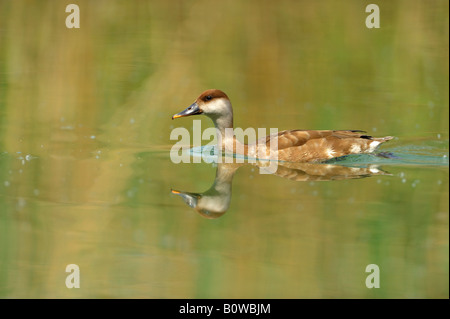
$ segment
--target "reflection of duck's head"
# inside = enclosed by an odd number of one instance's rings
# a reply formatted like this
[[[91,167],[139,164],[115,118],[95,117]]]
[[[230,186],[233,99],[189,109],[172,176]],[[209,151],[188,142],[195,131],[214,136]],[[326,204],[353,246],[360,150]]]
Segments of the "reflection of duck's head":
[[[210,219],[221,217],[228,209],[230,204],[232,191],[231,190],[233,176],[237,169],[244,164],[219,163],[217,167],[216,176],[213,185],[206,191],[202,193],[197,193],[183,192],[172,190],[172,193],[181,197],[187,205],[193,208],[203,216]]]
[[[172,193],[181,197],[187,205],[196,210],[200,214],[204,217],[208,218],[213,219],[220,217],[226,212],[229,206],[230,200],[230,196],[223,196],[223,194],[215,193],[217,194],[209,194],[210,190],[202,194],[198,193],[180,192],[182,191],[172,190]]]

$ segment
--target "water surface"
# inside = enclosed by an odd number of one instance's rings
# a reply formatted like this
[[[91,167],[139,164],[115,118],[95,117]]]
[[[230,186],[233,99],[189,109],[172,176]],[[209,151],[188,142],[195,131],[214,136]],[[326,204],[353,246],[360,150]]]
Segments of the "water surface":
[[[81,29],[65,28],[65,3],[34,1],[0,1],[0,298],[444,298],[448,298],[449,179],[448,164],[448,1],[379,1],[382,17],[380,30],[365,28],[365,6],[358,1],[338,1],[216,2],[214,11],[206,1],[77,1],[81,11]],[[286,167],[276,175],[259,174],[259,168],[250,164],[237,168],[220,190],[214,187],[219,166],[205,162],[173,164],[170,159],[171,129],[184,126],[192,133],[192,117],[171,121],[171,116],[191,104],[198,94],[209,87],[225,90],[234,105],[235,126],[287,129],[362,129],[375,136],[396,136],[378,151],[394,156],[353,156],[331,164],[341,166],[337,179],[315,167]],[[216,216],[201,214],[171,191],[182,191],[226,201],[226,209]],[[68,289],[65,284],[67,264],[80,266],[80,289]],[[367,289],[365,282],[369,263],[380,266],[380,288]],[[204,129],[213,125],[209,119],[198,116]]]

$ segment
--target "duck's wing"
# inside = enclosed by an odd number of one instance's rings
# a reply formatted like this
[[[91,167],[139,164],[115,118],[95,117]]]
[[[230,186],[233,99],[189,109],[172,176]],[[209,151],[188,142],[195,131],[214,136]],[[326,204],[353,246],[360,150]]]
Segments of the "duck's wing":
[[[265,142],[269,147],[271,138],[277,138],[278,142],[278,150],[286,149],[287,148],[301,146],[312,140],[325,139],[335,139],[339,140],[346,139],[357,139],[374,140],[373,136],[364,135],[365,131],[357,130],[285,130],[272,135],[267,136]]]

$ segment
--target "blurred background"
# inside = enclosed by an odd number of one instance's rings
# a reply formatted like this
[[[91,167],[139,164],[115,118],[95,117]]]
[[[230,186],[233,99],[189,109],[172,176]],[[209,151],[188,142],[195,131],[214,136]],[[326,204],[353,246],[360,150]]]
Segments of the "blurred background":
[[[74,1],[80,7],[80,29],[66,29],[65,1],[0,0],[0,298],[448,298],[448,216],[449,40],[448,0],[378,1],[381,29],[366,28],[365,1],[255,1],[174,1]],[[171,129],[182,126],[192,131],[192,119],[201,120],[203,129],[213,125],[206,117],[190,117],[171,121],[171,116],[189,106],[202,91],[211,88],[225,90],[234,105],[235,126],[287,129],[362,129],[375,136],[396,135],[382,150],[415,158],[413,163],[391,160],[381,167],[392,175],[328,182],[297,182],[275,176],[261,175],[251,165],[240,168],[233,179],[233,195],[228,213],[217,219],[205,219],[171,193],[171,188],[194,192],[206,191],[214,181],[216,166],[209,164],[173,164],[169,158]],[[74,263],[80,266],[81,289],[67,289],[65,266]],[[366,289],[366,266],[373,263],[380,266],[381,289]]]

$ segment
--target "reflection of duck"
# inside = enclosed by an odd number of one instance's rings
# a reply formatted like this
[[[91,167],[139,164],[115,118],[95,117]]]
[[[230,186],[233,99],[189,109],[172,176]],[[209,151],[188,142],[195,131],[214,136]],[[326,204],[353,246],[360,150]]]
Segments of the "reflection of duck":
[[[231,199],[231,189],[233,176],[236,171],[242,164],[224,164],[218,164],[216,172],[216,176],[213,185],[208,190],[203,193],[195,193],[183,192],[172,190],[172,193],[181,196],[187,205],[193,208],[203,216],[207,218],[217,218],[223,215],[228,209]]]
[[[213,184],[208,190],[203,193],[194,193],[172,190],[172,193],[181,196],[187,205],[193,208],[203,216],[207,218],[217,218],[221,216],[228,210],[231,199],[231,189],[233,177],[237,169],[246,164],[241,164],[219,163],[217,167],[216,176]],[[325,181],[350,179],[367,177],[373,175],[385,175],[387,174],[373,165],[361,168],[326,164],[300,163],[280,163],[277,167],[277,171],[273,174],[281,177],[296,181]],[[258,164],[268,165],[264,162]]]
[[[380,144],[393,138],[389,136],[380,138],[376,138],[363,134],[365,131],[353,130],[289,130],[282,131],[259,140],[260,145],[266,146],[264,156],[259,156],[259,158],[270,158],[270,142],[271,138],[277,138],[277,156],[278,160],[293,162],[319,162],[333,158],[351,154],[370,153],[374,151]],[[225,134],[227,128],[233,130],[233,113],[231,103],[226,94],[220,90],[212,89],[204,92],[197,98],[195,102],[182,112],[173,115],[172,119],[187,116],[199,114],[204,114],[211,118],[222,141],[222,149],[228,152],[239,153],[239,149],[243,149],[244,155],[257,157],[258,151],[258,142],[253,144],[245,145],[236,140],[234,134],[229,135]]]

